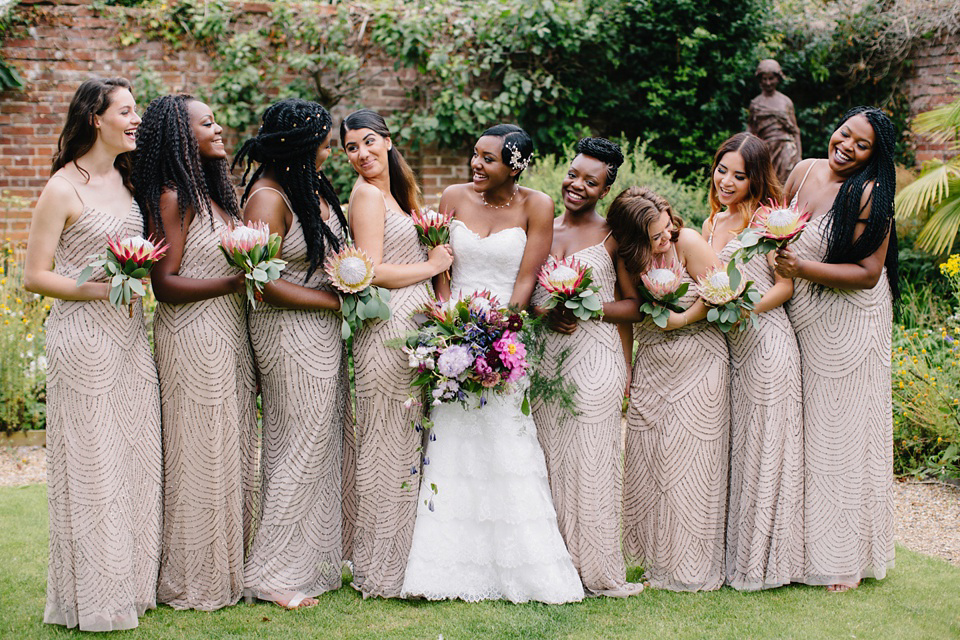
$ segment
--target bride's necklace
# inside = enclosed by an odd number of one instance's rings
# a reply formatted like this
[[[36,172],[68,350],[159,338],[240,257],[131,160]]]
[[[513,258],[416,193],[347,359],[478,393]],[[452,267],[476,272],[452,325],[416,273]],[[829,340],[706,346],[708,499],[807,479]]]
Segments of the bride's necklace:
[[[481,191],[480,193],[483,204],[487,207],[498,209],[507,208],[512,202],[512,201],[519,190],[519,188],[516,184],[514,190],[510,197],[506,203],[502,205],[497,205],[491,204],[487,201],[485,196],[485,192]]]

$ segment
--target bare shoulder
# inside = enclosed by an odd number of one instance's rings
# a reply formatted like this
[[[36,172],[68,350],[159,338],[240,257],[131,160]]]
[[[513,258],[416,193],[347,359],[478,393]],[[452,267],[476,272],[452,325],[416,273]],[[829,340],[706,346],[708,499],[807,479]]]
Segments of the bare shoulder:
[[[701,234],[692,228],[685,227],[680,230],[676,243],[678,251],[685,254],[692,251],[694,252],[702,250],[704,247],[712,251]]]
[[[452,205],[463,201],[468,195],[468,190],[473,192],[473,186],[469,183],[462,183],[460,184],[450,185],[444,189],[441,197],[443,201],[448,202]]]
[[[530,205],[538,208],[543,207],[549,207],[552,211],[554,203],[551,197],[540,191],[525,187],[519,187],[520,193]]]

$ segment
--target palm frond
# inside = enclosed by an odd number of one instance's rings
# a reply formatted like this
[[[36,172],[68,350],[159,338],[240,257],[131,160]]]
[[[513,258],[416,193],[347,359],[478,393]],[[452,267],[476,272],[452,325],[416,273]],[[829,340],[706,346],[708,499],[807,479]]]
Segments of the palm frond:
[[[922,134],[934,142],[941,143],[953,140],[956,145],[960,131],[960,99],[917,115],[912,122],[912,128],[915,133]]]
[[[937,207],[939,203],[950,197],[951,191],[955,194],[960,186],[960,158],[955,158],[946,162],[936,159],[930,161],[916,180],[899,191],[895,199],[895,208],[898,220],[904,220],[915,217],[922,217],[931,209]]]
[[[960,229],[960,195],[956,191],[953,196],[941,202],[937,210],[923,228],[917,240],[917,244],[920,248],[933,253],[947,252],[952,250],[954,242]]]

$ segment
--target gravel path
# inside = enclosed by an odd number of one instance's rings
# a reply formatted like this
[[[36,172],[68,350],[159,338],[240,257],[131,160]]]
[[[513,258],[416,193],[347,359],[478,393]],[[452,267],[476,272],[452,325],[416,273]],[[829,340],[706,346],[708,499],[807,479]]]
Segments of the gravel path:
[[[897,481],[894,486],[896,518],[896,539],[904,546],[918,552],[939,557],[956,566],[960,566],[960,488],[935,482]],[[0,448],[0,488],[46,482],[46,459],[44,447],[30,447],[12,447]]]

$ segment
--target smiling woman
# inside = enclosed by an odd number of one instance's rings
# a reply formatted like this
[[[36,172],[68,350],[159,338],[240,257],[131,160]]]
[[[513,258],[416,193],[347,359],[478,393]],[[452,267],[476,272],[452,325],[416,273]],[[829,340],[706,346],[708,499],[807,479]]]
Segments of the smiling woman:
[[[161,388],[164,455],[164,520],[158,600],[177,608],[212,610],[236,603],[242,594],[244,550],[251,537],[253,494],[256,488],[257,452],[254,369],[248,334],[243,274],[228,265],[219,249],[219,234],[241,218],[236,196],[230,181],[220,127],[208,106],[186,95],[160,97],[148,106],[137,138],[138,148],[133,177],[149,230],[170,244],[167,254],[153,269],[154,291],[158,300],[154,329]]]
[[[88,80],[79,87],[71,103],[52,168],[53,176],[40,195],[31,224],[24,278],[25,289],[55,298],[47,323],[47,438],[50,530],[47,599],[43,621],[93,632],[135,628],[144,611],[155,607],[161,513],[161,455],[159,393],[156,370],[150,354],[140,300],[134,301],[133,314],[119,313],[108,303],[109,279],[102,266],[80,287],[75,282],[93,254],[103,250],[108,235],[121,238],[140,235],[143,221],[130,189],[129,152],[135,148],[134,134],[140,122],[130,84],[122,78]]]

